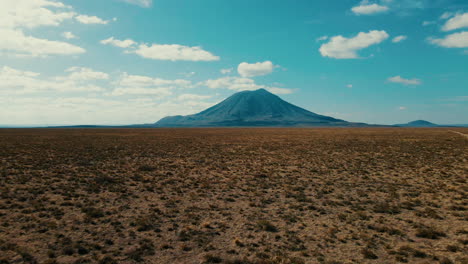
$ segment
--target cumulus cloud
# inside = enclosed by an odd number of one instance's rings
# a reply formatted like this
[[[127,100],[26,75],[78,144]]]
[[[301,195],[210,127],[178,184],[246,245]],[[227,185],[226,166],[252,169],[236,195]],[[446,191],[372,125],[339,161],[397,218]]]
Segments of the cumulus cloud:
[[[79,22],[83,24],[107,24],[110,22],[105,20],[104,20],[96,16],[80,15],[76,16],[75,19]]]
[[[137,5],[143,7],[147,8],[151,6],[152,4],[152,0],[121,0],[128,3]]]
[[[192,87],[192,83],[190,81],[181,79],[172,80],[168,80],[159,78],[154,78],[146,76],[138,75],[131,75],[124,73],[117,82],[113,83],[118,87],[112,91],[111,95],[115,96],[130,95],[150,95],[155,96],[159,98],[166,97],[172,95],[174,89],[181,88],[188,88]]]
[[[108,22],[98,17],[79,14],[73,11],[71,6],[67,6],[61,2],[46,0],[17,0],[13,1],[0,1],[0,27],[7,28],[28,28],[30,29],[42,26],[58,26],[64,21],[74,18],[81,23],[88,24],[107,24]]]
[[[157,44],[153,44],[149,46],[145,44],[140,44],[137,50],[127,51],[129,53],[134,53],[144,58],[159,60],[182,61],[217,61],[221,59],[219,57],[209,52],[204,50],[200,47],[192,47],[175,44],[163,45]]]
[[[192,76],[196,75],[196,72],[182,72],[184,73],[180,73],[178,74],[182,75],[187,78],[194,77]]]
[[[73,18],[75,13],[71,11],[69,7],[60,2],[44,0],[39,1],[37,0],[16,0],[14,1],[0,1],[0,28],[8,28],[12,29],[17,28],[26,28],[30,29],[42,26],[57,26],[65,20]]]
[[[85,49],[65,42],[43,39],[25,35],[22,30],[5,29],[0,28],[0,49],[11,53],[18,56],[44,57],[50,55],[73,55],[85,53]]]
[[[233,70],[233,68],[229,68],[225,69],[221,69],[220,72],[223,74],[228,74],[232,72]]]
[[[31,125],[63,125],[102,124],[115,125],[153,123],[163,117],[170,115],[184,115],[196,113],[215,104],[213,102],[197,101],[186,101],[182,102],[176,99],[172,99],[166,98],[162,101],[155,100],[153,95],[135,98],[117,97],[98,98],[91,96],[76,96],[58,97],[40,97],[40,96],[16,98],[12,97],[0,97],[0,103],[2,106],[2,111],[0,111],[0,123],[4,124]]]
[[[389,10],[389,7],[377,4],[371,4],[367,1],[363,1],[359,4],[361,5],[356,6],[351,9],[353,13],[355,13],[357,15],[371,15],[380,13],[385,12]]]
[[[262,88],[263,88],[263,86],[255,84],[254,80],[249,78],[233,77],[222,77],[224,78],[215,79],[211,79],[204,82],[203,84],[209,88],[214,89],[226,88],[227,89],[239,91],[244,90],[256,90]]]
[[[393,44],[394,43],[398,43],[403,41],[407,39],[407,36],[401,35],[399,36],[398,36],[392,39]]]
[[[388,80],[389,82],[398,83],[406,85],[419,85],[421,84],[421,80],[419,79],[407,79],[403,78],[400,76],[389,77]]]
[[[131,75],[124,73],[116,84],[121,86],[134,87],[139,87],[162,86],[166,86],[177,87],[190,88],[192,85],[191,81],[185,80],[183,79],[169,80],[158,78],[154,78],[146,76],[136,75]]]
[[[163,87],[150,88],[136,87],[120,87],[122,88],[117,88],[112,91],[111,95],[115,96],[132,95],[150,95],[154,97],[161,98],[166,97],[172,95],[172,91],[171,88]]]
[[[368,47],[372,45],[379,44],[385,40],[390,36],[384,31],[372,30],[367,33],[361,32],[354,37],[350,38],[347,38],[340,35],[332,37],[329,42],[322,45],[319,50],[322,56],[334,58],[339,59],[354,59],[359,57],[357,53],[360,50]]]
[[[274,67],[276,66],[270,61],[267,61],[263,62],[259,62],[251,64],[244,62],[240,63],[238,66],[238,73],[243,77],[251,77],[267,75],[273,72]]]
[[[440,16],[441,17],[439,18],[444,20],[449,18],[453,16],[455,14],[452,12],[445,12]]]
[[[449,35],[444,38],[440,39],[429,38],[429,41],[434,44],[438,45],[442,47],[451,48],[468,48],[468,31],[463,31],[465,32],[454,33]]]
[[[75,36],[72,32],[63,32],[62,35],[64,38],[69,39],[75,39],[79,37]]]
[[[315,40],[318,42],[324,41],[328,39],[328,36],[322,36],[320,37],[319,37]]]
[[[5,66],[0,69],[0,89],[3,94],[24,94],[45,92],[49,91],[60,92],[100,92],[104,90],[103,88],[98,86],[92,82],[82,82],[98,79],[102,79],[103,77],[102,73],[95,72],[88,68],[89,72],[93,72],[94,76],[93,78],[89,73],[87,77],[83,72],[81,68],[75,70],[66,76],[61,76],[50,78],[41,78],[40,74],[35,72],[25,71],[20,70]]]
[[[468,12],[465,13],[459,14],[458,14],[448,20],[442,28],[443,31],[450,31],[462,28],[468,27]]]
[[[294,92],[291,89],[275,87],[266,87],[265,89],[269,91],[274,94],[280,95],[281,94],[290,94]]]
[[[208,95],[204,95],[190,94],[182,94],[177,97],[178,100],[183,101],[201,100],[208,99],[212,97],[213,96]]]
[[[215,103],[205,101],[212,97],[206,95],[186,94],[177,95],[178,88],[183,88],[190,86],[190,82],[182,80],[167,80],[137,75],[122,74],[114,83],[108,82],[110,76],[105,73],[83,67],[72,67],[66,70],[64,76],[46,77],[37,72],[17,69],[5,66],[0,68],[0,104],[3,108],[0,112],[0,123],[7,124],[49,124],[53,125],[90,124],[117,124],[152,123],[167,115],[184,115],[199,112]],[[99,86],[102,81],[104,85],[118,86],[113,90]]]
[[[256,84],[254,80],[249,78],[241,77],[224,77],[217,79],[211,79],[201,83],[200,84],[212,89],[222,89],[220,88],[227,89],[236,91],[253,90],[264,89],[268,90],[273,93],[278,94],[289,94],[293,92],[291,89],[275,87],[263,85]]]
[[[113,38],[115,37],[110,37],[110,38],[100,41],[101,44],[107,45],[108,44],[117,47],[124,48],[128,48],[136,44],[136,42],[130,39],[121,40],[115,39]]]
[[[133,53],[138,55],[144,58],[156,60],[185,61],[217,61],[221,59],[217,56],[197,46],[193,47],[176,44],[154,44],[150,45],[146,44],[139,44],[138,47],[133,47],[138,43],[130,39],[122,40],[118,40],[111,36],[110,38],[100,41],[101,44],[107,44],[126,49],[124,53]]]
[[[424,26],[428,26],[437,23],[434,21],[423,21],[422,25]]]
[[[0,50],[15,56],[30,57],[44,57],[50,55],[72,55],[84,53],[84,49],[66,42],[51,40],[25,34],[26,30],[33,29],[44,26],[58,26],[65,21],[74,18],[82,23],[99,23],[104,24],[108,22],[97,17],[78,14],[74,12],[72,7],[64,4],[60,1],[44,0],[16,0],[14,1],[0,1],[0,35],[2,36],[0,40]],[[61,35],[67,39],[77,38],[70,32],[66,32]]]
[[[71,67],[66,70],[66,72],[70,72],[70,75],[65,78],[68,79],[76,81],[80,81],[99,80],[105,80],[109,79],[109,75],[107,73],[95,71],[92,69],[84,67]]]

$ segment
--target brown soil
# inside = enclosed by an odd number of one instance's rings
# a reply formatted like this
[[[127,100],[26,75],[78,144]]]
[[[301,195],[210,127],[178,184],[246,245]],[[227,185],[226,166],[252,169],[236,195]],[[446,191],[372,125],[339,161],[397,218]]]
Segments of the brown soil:
[[[341,128],[321,129],[10,129],[0,130],[0,263],[256,263],[261,264],[278,263],[468,263],[468,183],[468,140],[450,129],[468,135],[468,129]]]

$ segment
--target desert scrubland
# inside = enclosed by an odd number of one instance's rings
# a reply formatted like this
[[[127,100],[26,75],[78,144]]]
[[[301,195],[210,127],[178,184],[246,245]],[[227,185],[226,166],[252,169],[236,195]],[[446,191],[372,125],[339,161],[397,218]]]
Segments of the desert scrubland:
[[[468,129],[352,128],[276,129],[271,128],[220,129],[0,129],[0,263],[220,263],[277,264],[326,263],[467,263],[468,233],[468,139],[452,130],[468,135]]]

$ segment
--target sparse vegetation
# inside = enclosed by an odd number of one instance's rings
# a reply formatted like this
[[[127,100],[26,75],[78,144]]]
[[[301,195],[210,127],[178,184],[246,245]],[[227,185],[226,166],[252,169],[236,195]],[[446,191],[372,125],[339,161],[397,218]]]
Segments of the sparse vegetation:
[[[443,232],[438,230],[434,227],[429,227],[425,226],[425,227],[418,228],[416,235],[417,237],[431,239],[439,239],[440,237],[444,237],[447,235]]]
[[[257,225],[260,230],[270,232],[277,232],[278,230],[272,223],[266,220],[261,220],[257,222]]]
[[[194,263],[257,264],[351,263],[467,263],[468,236],[466,210],[468,159],[466,139],[443,129],[342,128],[288,129],[76,129],[0,130],[0,263]]]

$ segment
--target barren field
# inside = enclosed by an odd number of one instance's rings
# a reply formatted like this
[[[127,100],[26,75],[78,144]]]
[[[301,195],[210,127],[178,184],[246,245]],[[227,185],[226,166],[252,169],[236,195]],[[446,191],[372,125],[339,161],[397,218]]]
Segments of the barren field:
[[[467,129],[343,128],[317,129],[10,129],[0,130],[0,263],[229,263],[233,264],[370,263],[468,263],[468,139],[450,130],[468,135]]]

